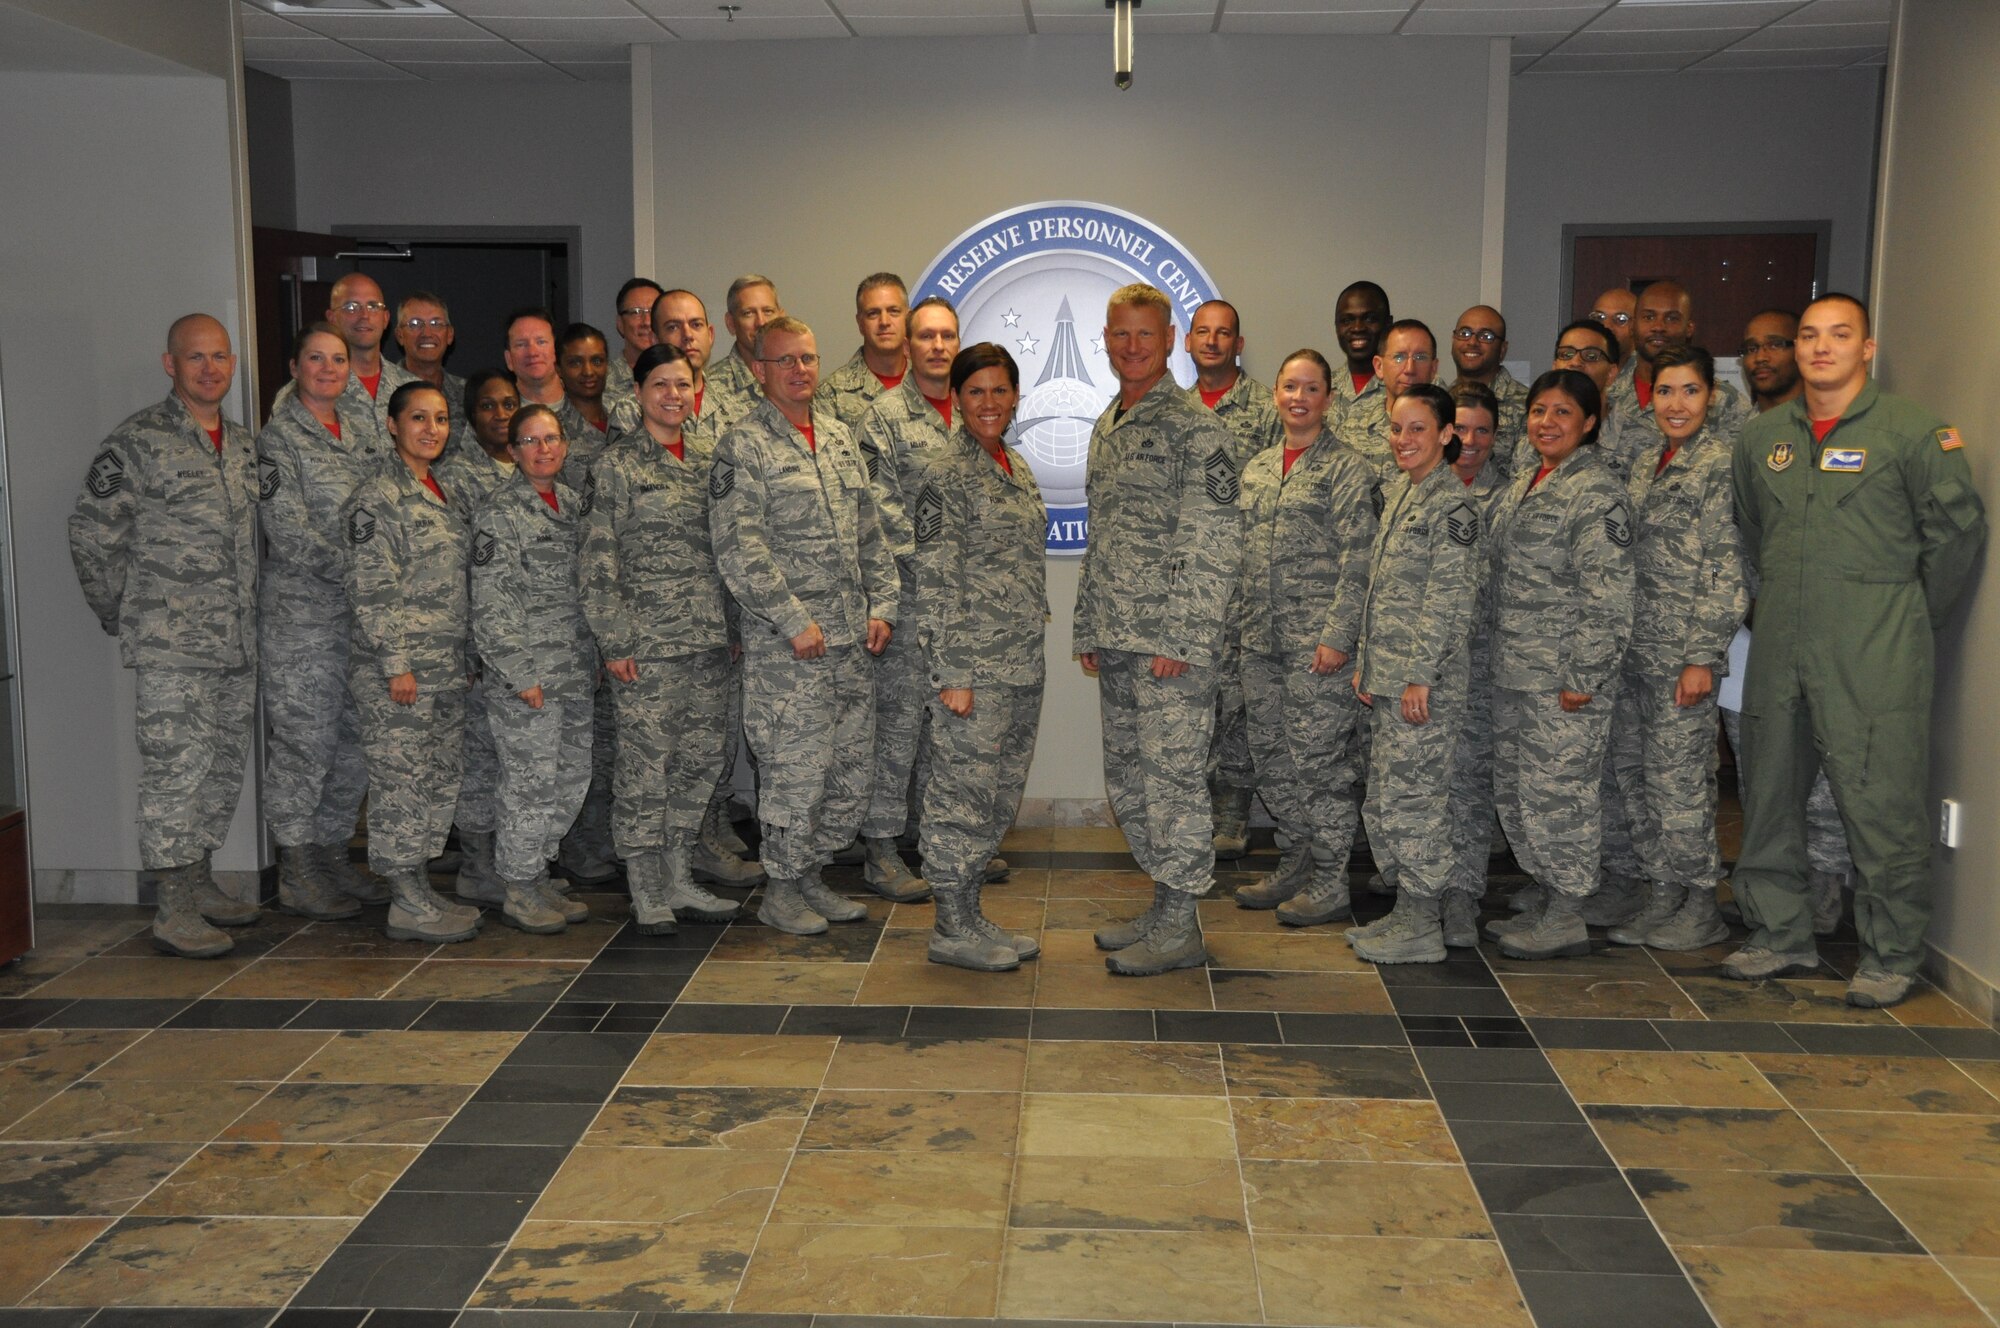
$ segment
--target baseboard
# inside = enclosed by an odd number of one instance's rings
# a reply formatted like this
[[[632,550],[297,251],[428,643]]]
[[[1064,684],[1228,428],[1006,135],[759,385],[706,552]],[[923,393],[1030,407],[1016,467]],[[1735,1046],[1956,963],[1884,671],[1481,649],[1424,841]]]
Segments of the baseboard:
[[[1991,1025],[1996,1023],[1996,1013],[2000,1013],[2000,988],[1956,959],[1933,946],[1927,945],[1923,974],[1953,999],[1977,1017]]]

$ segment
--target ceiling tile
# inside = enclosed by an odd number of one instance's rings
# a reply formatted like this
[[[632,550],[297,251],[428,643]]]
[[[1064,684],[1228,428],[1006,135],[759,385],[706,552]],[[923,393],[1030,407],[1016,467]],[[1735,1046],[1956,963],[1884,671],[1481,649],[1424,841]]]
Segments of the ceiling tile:
[[[495,16],[481,19],[481,26],[500,37],[516,40],[590,41],[631,43],[669,40],[665,29],[653,19],[628,11],[627,16],[612,18],[543,18]]]
[[[565,63],[558,66],[562,71],[585,81],[623,82],[630,81],[630,62],[612,63]]]
[[[314,32],[344,40],[356,38],[396,38],[471,39],[487,36],[479,27],[459,16],[427,14],[363,16],[329,15],[292,15],[292,21]]]
[[[833,18],[832,12],[822,0],[730,0],[741,7],[734,20],[739,23],[785,18]],[[718,14],[717,0],[633,0],[639,9],[672,22],[676,19],[705,19],[723,21]]]
[[[732,23],[718,17],[695,18],[663,16],[662,20],[670,31],[682,38],[690,40],[728,40],[842,38],[850,36],[847,28],[830,13],[822,12],[820,16],[749,18],[739,15]]]
[[[1891,22],[1894,14],[1893,0],[1814,0],[1811,4],[1787,16],[1781,23],[1824,24],[1828,23]]]
[[[306,30],[254,5],[245,3],[239,5],[244,36],[285,38],[306,36]]]
[[[1528,8],[1583,10],[1594,12],[1604,8],[1608,0],[1532,0],[1531,4],[1521,4],[1508,0],[1422,0],[1422,9],[1435,12],[1464,11],[1497,11]]]
[[[1225,33],[1274,34],[1377,35],[1392,34],[1405,15],[1403,10],[1388,11],[1319,13],[1239,12],[1233,4],[1224,14],[1220,31]]]
[[[1698,53],[1641,53],[1607,54],[1572,53],[1565,49],[1548,53],[1535,62],[1532,73],[1672,72],[1701,57]]]
[[[1151,14],[1142,10],[1135,18],[1135,32],[1161,35],[1210,33],[1213,29],[1213,14]],[[1035,20],[1037,31],[1044,34],[1066,35],[1087,34],[1110,34],[1111,20],[1108,13],[1091,16],[1079,14],[1043,14],[1037,9]]]
[[[567,83],[574,81],[570,76],[551,66],[537,61],[526,64],[498,64],[450,63],[423,61],[396,61],[395,66],[424,78],[437,81],[486,81],[499,80],[512,82]]]
[[[909,37],[941,37],[1026,35],[1029,30],[1025,16],[1017,7],[1012,15],[888,16],[858,16],[842,10],[857,36],[886,38]]]
[[[564,18],[633,18],[633,6],[626,0],[442,0],[450,9],[477,21],[491,17]]]
[[[330,39],[307,36],[301,40],[246,36],[243,41],[243,56],[246,64],[261,60],[354,59],[356,52]]]
[[[1688,52],[1705,53],[1718,50],[1758,30],[1754,29],[1675,29],[1648,31],[1605,31],[1587,29],[1571,36],[1562,46],[1561,50],[1597,54]]]
[[[412,81],[416,76],[373,60],[319,61],[260,61],[246,61],[246,66],[277,77],[292,81],[318,80]]]
[[[1021,0],[949,0],[948,4],[935,0],[838,0],[839,11],[851,22],[859,18],[910,17],[943,18],[976,17],[1005,17],[1022,18],[1025,31],[1025,20]]]
[[[1805,25],[1773,25],[1748,36],[1733,48],[1741,50],[1817,49],[1887,45],[1890,35],[1890,24],[1861,23],[1855,24]]]
[[[348,45],[373,57],[404,63],[416,61],[462,63],[531,63],[535,59],[511,43],[491,38],[474,41],[416,40],[386,40],[377,38],[349,40]]]
[[[1517,75],[1526,72],[1528,68],[1536,63],[1537,56],[1532,55],[1515,55],[1511,57],[1512,70]]]
[[[1426,4],[1412,13],[1401,29],[1404,35],[1475,35],[1502,36],[1532,32],[1566,32],[1574,30],[1589,16],[1589,11],[1567,8],[1540,6],[1521,6],[1505,9],[1469,10],[1440,10]]]
[[[1135,11],[1135,19],[1142,21],[1166,17],[1200,15],[1212,20],[1218,8],[1218,0],[1148,0]],[[1044,17],[1087,16],[1109,21],[1110,13],[1103,0],[1031,0],[1038,27]]]
[[[1861,47],[1857,48],[1827,48],[1792,50],[1745,50],[1738,48],[1719,52],[1690,67],[1700,71],[1734,70],[1764,68],[1841,67],[1869,57],[1882,48]]]
[[[626,43],[574,41],[529,41],[520,44],[532,55],[556,64],[589,63],[623,63],[629,59],[629,47]]]
[[[1229,0],[1224,13],[1225,25],[1229,18],[1242,14],[1278,13],[1287,14],[1332,14],[1395,11],[1401,16],[1414,7],[1414,0]]]
[[[1716,3],[1619,4],[1603,13],[1591,26],[1593,30],[1636,30],[1680,28],[1760,27],[1781,17],[1798,6],[1801,0],[1724,0]]]

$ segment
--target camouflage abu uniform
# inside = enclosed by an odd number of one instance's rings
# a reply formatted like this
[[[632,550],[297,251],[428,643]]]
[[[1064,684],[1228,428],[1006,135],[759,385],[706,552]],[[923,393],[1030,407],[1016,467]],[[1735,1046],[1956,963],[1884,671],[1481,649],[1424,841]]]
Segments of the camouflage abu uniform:
[[[869,618],[895,621],[899,585],[861,453],[839,421],[818,416],[813,445],[767,400],[720,438],[710,479],[712,540],[724,581],[742,611],[745,734],[762,763],[759,818],[765,830],[761,857],[772,878],[806,879],[854,837],[866,806],[874,728],[871,658],[865,646]],[[826,641],[823,657],[795,659],[790,640],[817,622]]]
[[[1241,643],[1233,620],[1218,676],[1217,715],[1206,768],[1212,792],[1220,786],[1241,790],[1245,807],[1256,777],[1247,729]],[[1199,385],[1186,389],[1189,402],[1212,412],[1237,440],[1236,459],[1240,472],[1262,451],[1280,446],[1284,437],[1271,390],[1239,370],[1235,380],[1211,408],[1204,403]]]
[[[1241,558],[1240,480],[1233,436],[1213,416],[1190,406],[1169,374],[1122,415],[1115,400],[1094,423],[1086,484],[1090,538],[1082,563],[1073,624],[1073,649],[1098,656],[1104,763],[1111,804],[1141,869],[1167,889],[1197,896],[1213,885],[1212,813],[1204,768],[1213,733],[1217,668],[1225,647],[1229,597],[1236,586]],[[1152,677],[1155,655],[1189,665],[1179,677]]]
[[[1480,593],[1475,607],[1468,653],[1469,677],[1466,704],[1453,759],[1450,800],[1450,831],[1455,865],[1450,886],[1477,899],[1484,895],[1495,820],[1493,705],[1493,639],[1498,580],[1495,543],[1491,535],[1493,516],[1509,492],[1491,456],[1466,488],[1482,518]]]
[[[1279,825],[1293,841],[1310,843],[1327,861],[1344,861],[1352,845],[1359,811],[1352,790],[1359,774],[1355,729],[1360,709],[1353,687],[1353,665],[1377,524],[1373,472],[1325,427],[1285,474],[1282,448],[1261,452],[1243,472],[1244,556],[1238,614],[1250,744],[1259,792]],[[1349,656],[1348,663],[1332,674],[1315,674],[1308,668],[1321,644]]]
[[[926,474],[913,514],[923,619],[921,648],[928,657],[933,765],[921,816],[921,846],[927,877],[936,888],[970,888],[978,884],[1019,806],[1035,744],[1045,680],[1044,636],[1049,615],[1045,584],[1046,510],[1029,465],[1010,448],[1005,472],[978,443],[957,427]],[[962,718],[943,708],[936,693],[958,687],[973,690],[973,713]]]
[[[1369,464],[1379,488],[1385,488],[1400,476],[1389,442],[1388,396],[1381,375],[1375,375],[1356,395],[1352,385],[1352,374],[1343,367],[1335,372],[1335,400],[1329,414],[1336,437]]]
[[[1534,469],[1516,477],[1494,519],[1494,562],[1499,570],[1494,639],[1494,784],[1502,825],[1519,863],[1539,883],[1571,897],[1586,897],[1597,889],[1601,839],[1600,787],[1619,666],[1630,633],[1633,609],[1632,522],[1622,486],[1590,445],[1583,445],[1536,485]],[[1563,690],[1591,695],[1591,702],[1575,713],[1562,710],[1558,693]]]
[[[608,357],[606,380],[603,397],[603,403],[609,416],[629,403],[636,410],[637,388],[631,367],[622,350]],[[619,431],[614,419],[610,432]]]
[[[918,766],[925,728],[926,702],[934,689],[927,686],[921,634],[924,625],[912,517],[928,468],[952,456],[947,424],[908,376],[898,387],[881,395],[864,415],[855,437],[874,489],[883,536],[896,562],[900,586],[896,634],[887,649],[874,660],[876,728],[870,801],[860,829],[865,838],[892,838],[901,834],[908,823],[913,770]]]
[[[255,702],[257,564],[254,519],[257,468],[250,432],[226,419],[219,451],[177,395],[134,414],[113,430],[90,466],[68,525],[70,551],[85,599],[107,633],[119,637],[122,662],[135,672],[140,763],[138,804],[141,862],[148,871],[164,871],[196,862],[223,845],[240,794]]]
[[[584,523],[583,600],[604,662],[633,658],[639,667],[636,681],[606,683],[616,707],[618,734],[612,825],[618,854],[627,859],[690,842],[698,830],[718,777],[724,752],[731,670],[728,645],[732,634],[728,601],[711,547],[708,483],[715,443],[703,429],[682,432],[682,459],[642,431],[619,435],[598,463],[591,510]]]
[[[1612,439],[1612,450],[1604,452],[1604,460],[1615,472],[1622,483],[1629,479],[1642,455],[1657,455],[1665,440],[1650,404],[1641,405],[1635,378],[1637,361],[1636,353],[1629,365],[1635,373],[1620,372],[1604,395],[1605,436]],[[1707,427],[1722,439],[1735,439],[1753,412],[1749,402],[1729,383],[1717,380],[1707,417]]]
[[[712,360],[704,370],[702,388],[702,417],[713,426],[719,439],[731,427],[756,411],[766,400],[760,383],[746,361],[732,345],[731,352],[719,360]]]
[[[359,485],[394,455],[342,393],[335,410],[342,427],[337,438],[292,393],[280,397],[257,440],[260,526],[267,545],[260,586],[261,684],[268,729],[265,777],[265,816],[280,847],[346,843],[353,835],[368,781],[359,717],[348,679],[353,621],[344,580],[347,556],[342,514]]]
[[[496,791],[499,765],[490,723],[486,682],[475,653],[469,656],[470,681],[465,693],[465,736],[460,787],[453,820],[459,830],[485,834],[497,829]],[[467,447],[443,456],[432,468],[442,487],[462,505],[462,511],[475,515],[494,491],[515,474],[514,464],[495,459],[473,438],[467,438]]]
[[[518,472],[488,498],[475,517],[470,561],[473,638],[488,688],[489,717],[498,754],[496,866],[505,881],[534,881],[558,852],[561,838],[574,821],[590,779],[591,710],[598,657],[582,607],[578,573],[586,499],[559,482],[555,486],[558,509],[553,511],[525,474]],[[518,695],[539,685],[543,690],[543,708],[533,709]]]
[[[372,449],[376,455],[386,457],[394,451],[388,432],[388,404],[396,389],[405,383],[422,381],[398,364],[385,358],[380,361],[381,367],[376,392],[371,395],[357,372],[351,372],[336,405],[343,422],[343,438],[349,450]],[[272,415],[277,416],[279,407],[296,394],[296,384],[288,381],[274,400]],[[462,410],[462,383],[458,395],[448,399],[454,417]],[[346,438],[349,417],[359,429],[356,437]]]
[[[359,710],[370,779],[368,850],[371,868],[381,875],[399,869],[417,869],[442,852],[459,791],[464,750],[464,709],[470,610],[467,571],[471,535],[466,494],[449,491],[440,499],[398,459],[382,467],[357,489],[345,517],[348,552],[346,586],[354,610],[350,681]],[[403,706],[390,698],[389,682],[407,673],[416,677],[416,703]]]
[[[884,382],[868,365],[862,352],[858,350],[851,358],[824,378],[816,390],[812,404],[815,416],[829,412],[857,437],[870,408],[885,395],[908,381],[908,364],[906,359],[903,373],[893,382]]]
[[[1355,672],[1357,686],[1372,699],[1373,742],[1364,811],[1371,847],[1379,860],[1396,870],[1398,888],[1422,899],[1440,898],[1449,883],[1455,861],[1452,836],[1438,831],[1451,821],[1448,805],[1469,683],[1469,645],[1484,566],[1479,509],[1453,468],[1441,460],[1423,480],[1412,483],[1406,475],[1389,490],[1374,547]],[[1401,702],[1406,687],[1428,687],[1429,721],[1416,725],[1403,718]]]

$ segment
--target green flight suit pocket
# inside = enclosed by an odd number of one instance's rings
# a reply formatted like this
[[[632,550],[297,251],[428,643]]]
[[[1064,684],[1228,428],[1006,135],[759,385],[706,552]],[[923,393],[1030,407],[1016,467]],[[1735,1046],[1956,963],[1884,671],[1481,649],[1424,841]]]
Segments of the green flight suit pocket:
[[[1925,501],[1960,534],[1969,533],[1978,527],[1983,519],[1983,510],[1979,499],[1964,483],[1956,479],[1946,479],[1932,489]]]

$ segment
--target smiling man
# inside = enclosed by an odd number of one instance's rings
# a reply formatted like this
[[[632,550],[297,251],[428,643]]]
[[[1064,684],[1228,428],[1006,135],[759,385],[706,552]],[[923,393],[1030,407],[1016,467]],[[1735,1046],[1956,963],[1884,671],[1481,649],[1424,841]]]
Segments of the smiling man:
[[[406,295],[397,307],[393,330],[394,337],[403,353],[402,368],[415,377],[431,384],[444,393],[455,418],[461,414],[465,380],[448,372],[444,360],[456,339],[447,305],[441,297],[427,291],[417,291]]]
[[[901,384],[911,365],[905,324],[909,298],[903,280],[892,272],[877,272],[863,279],[856,291],[856,325],[862,339],[856,354],[822,381],[817,393],[816,408],[830,413],[852,431],[857,430],[872,403]]]
[[[1695,344],[1697,330],[1690,293],[1676,281],[1660,281],[1647,286],[1637,297],[1631,344],[1634,354],[1629,373],[1621,372],[1607,390],[1604,405],[1607,418],[1600,437],[1600,453],[1621,480],[1628,475],[1635,458],[1650,451],[1664,440],[1651,408],[1654,364],[1664,349]],[[1709,409],[1709,428],[1719,436],[1733,439],[1751,413],[1741,393],[1727,382],[1718,380]]]

